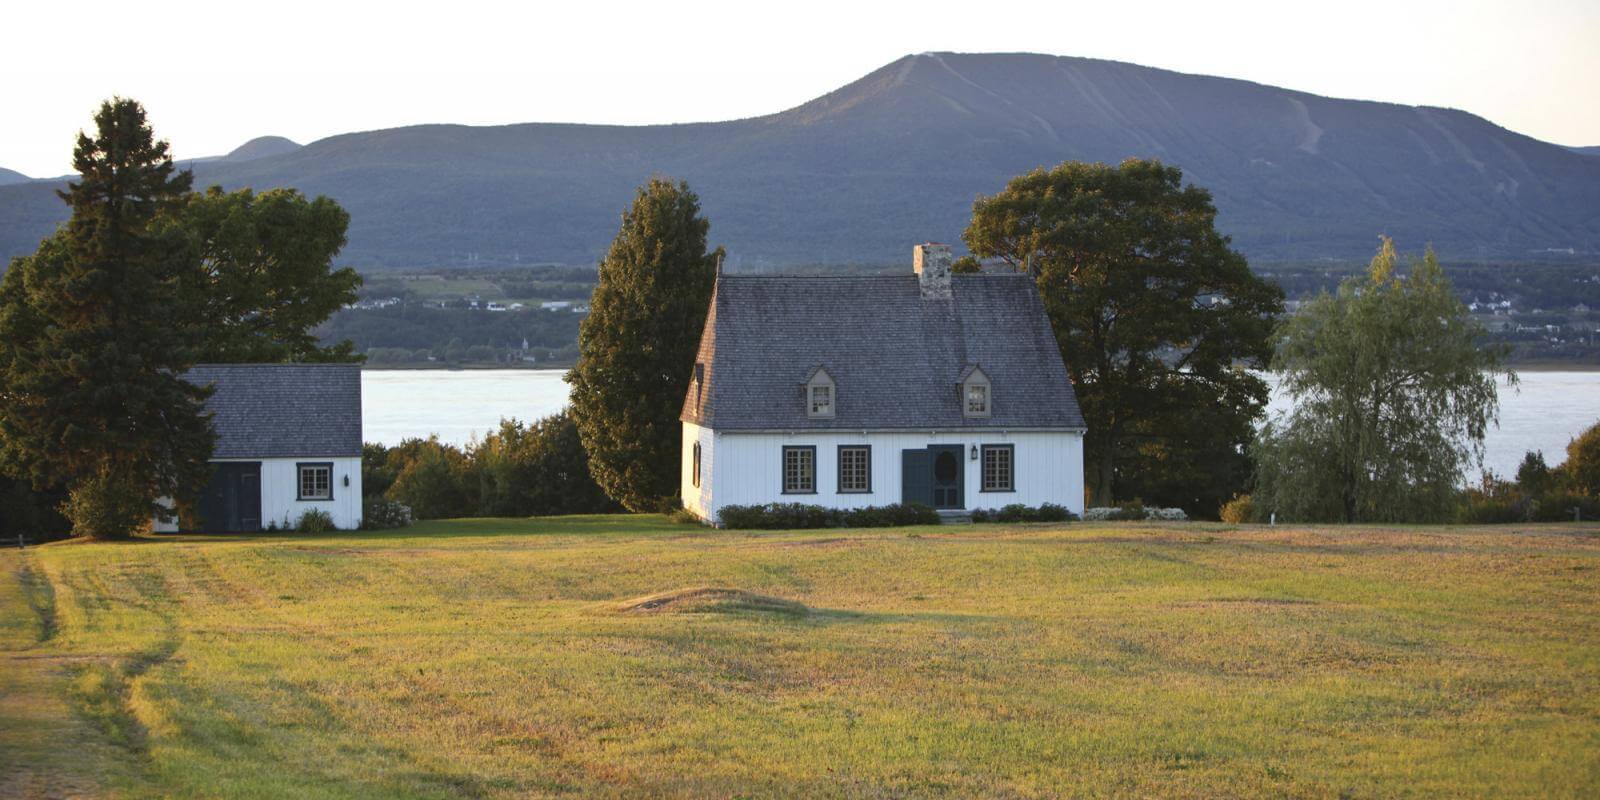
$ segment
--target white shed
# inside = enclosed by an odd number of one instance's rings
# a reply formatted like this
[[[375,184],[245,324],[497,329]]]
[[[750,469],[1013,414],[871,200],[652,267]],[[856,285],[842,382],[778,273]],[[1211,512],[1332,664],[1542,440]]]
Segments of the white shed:
[[[361,389],[359,364],[229,364],[199,365],[185,375],[186,381],[214,388],[206,406],[216,438],[212,460],[213,476],[198,502],[196,528],[210,532],[258,531],[268,527],[293,527],[307,509],[325,510],[339,529],[358,529],[362,521],[361,446]],[[156,522],[156,531],[177,531],[178,524]]]

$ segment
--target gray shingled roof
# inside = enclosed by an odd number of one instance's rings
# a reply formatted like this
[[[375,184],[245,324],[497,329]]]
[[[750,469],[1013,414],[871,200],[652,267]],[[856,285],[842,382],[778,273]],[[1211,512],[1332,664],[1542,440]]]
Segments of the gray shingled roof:
[[[215,391],[206,403],[217,437],[214,458],[279,458],[360,456],[362,443],[360,366],[355,364],[200,364],[185,374],[185,379],[198,385],[215,385]]]
[[[916,275],[857,277],[720,277],[696,359],[706,365],[704,392],[698,403],[692,380],[680,419],[720,430],[1031,428],[1084,428],[1085,424],[1036,287],[1026,275],[953,275],[953,300],[923,300]],[[821,364],[838,385],[835,418],[815,419],[807,416],[801,386],[812,369]],[[991,417],[970,419],[963,416],[956,384],[971,366],[980,366],[992,381]]]

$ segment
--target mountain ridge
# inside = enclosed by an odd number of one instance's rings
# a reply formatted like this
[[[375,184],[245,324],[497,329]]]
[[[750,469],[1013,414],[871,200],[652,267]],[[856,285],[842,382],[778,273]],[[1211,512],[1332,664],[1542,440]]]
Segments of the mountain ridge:
[[[655,173],[685,179],[700,194],[713,241],[728,244],[732,268],[780,267],[816,263],[899,263],[918,240],[957,240],[977,195],[998,192],[1012,175],[1074,159],[1116,163],[1127,157],[1155,157],[1184,168],[1185,178],[1212,191],[1219,208],[1219,226],[1253,260],[1361,259],[1371,254],[1380,233],[1394,234],[1405,249],[1431,243],[1448,259],[1517,259],[1566,248],[1592,258],[1600,248],[1600,160],[1512,132],[1465,111],[1325,97],[1243,80],[1194,75],[1112,61],[1048,55],[928,53],[906,56],[813,100],[772,114],[727,121],[638,126],[530,123],[497,126],[425,125],[341,134],[243,163],[196,163],[197,184],[288,186],[336,198],[352,212],[350,244],[340,261],[368,268],[476,263],[591,263],[602,255],[636,186]],[[40,203],[41,186],[0,187],[0,256],[28,252],[65,212]]]

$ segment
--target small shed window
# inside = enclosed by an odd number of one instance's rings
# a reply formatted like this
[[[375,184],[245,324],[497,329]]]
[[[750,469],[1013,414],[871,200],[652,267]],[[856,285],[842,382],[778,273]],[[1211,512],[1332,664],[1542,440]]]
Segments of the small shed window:
[[[320,463],[312,464],[303,463],[297,464],[298,480],[297,500],[332,500],[332,463]]]
[[[701,484],[701,445],[697,440],[692,447],[692,485],[698,488]]]
[[[815,494],[815,446],[785,446],[783,450],[783,494]]]

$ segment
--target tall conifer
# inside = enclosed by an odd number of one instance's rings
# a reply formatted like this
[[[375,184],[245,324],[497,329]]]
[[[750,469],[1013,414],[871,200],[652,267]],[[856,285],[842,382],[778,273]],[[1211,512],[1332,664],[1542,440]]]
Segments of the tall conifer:
[[[182,274],[194,266],[177,236],[153,232],[152,220],[175,207],[190,191],[191,174],[174,170],[166,142],[155,140],[140,104],[117,98],[99,108],[94,135],[80,133],[73,160],[80,178],[60,195],[72,208],[71,221],[42,243],[36,254],[14,260],[0,287],[0,465],[31,478],[36,485],[63,485],[70,491],[65,510],[77,533],[106,538],[127,535],[149,519],[159,497],[185,497],[206,481],[212,434],[201,411],[206,392],[183,381],[179,375],[193,364],[192,349],[174,315],[174,301]]]
[[[578,364],[570,373],[572,413],[590,459],[590,470],[602,490],[632,511],[657,511],[678,492],[680,427],[678,418],[691,372],[722,248],[708,254],[706,246],[709,222],[699,215],[699,200],[685,183],[656,178],[640,188],[599,271],[599,281],[580,331]]]

